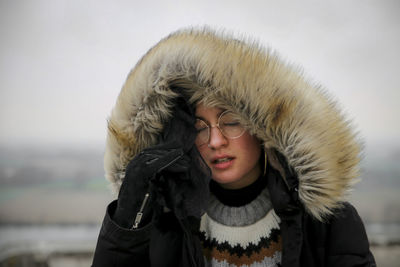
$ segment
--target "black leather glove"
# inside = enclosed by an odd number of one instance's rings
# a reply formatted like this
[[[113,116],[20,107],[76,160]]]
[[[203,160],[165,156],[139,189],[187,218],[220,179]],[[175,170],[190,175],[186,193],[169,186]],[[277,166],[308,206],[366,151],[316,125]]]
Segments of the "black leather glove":
[[[128,165],[126,169],[125,177],[119,192],[117,208],[112,219],[120,226],[126,228],[137,228],[139,223],[143,225],[150,221],[152,212],[152,202],[154,197],[150,193],[149,182],[151,178],[155,176],[162,171],[168,169],[172,173],[175,171],[185,172],[187,168],[186,162],[189,161],[188,156],[186,156],[178,143],[174,142],[161,144],[145,149],[136,156],[133,159]]]
[[[117,208],[112,219],[120,226],[126,228],[138,227],[136,220],[140,221],[140,225],[144,225],[151,220],[151,214],[155,211],[155,217],[160,217],[166,208],[173,211],[177,218],[185,218],[190,215],[199,218],[204,212],[208,197],[208,185],[211,173],[201,157],[194,144],[197,132],[194,126],[195,120],[193,109],[189,106],[183,98],[177,98],[171,119],[166,125],[157,145],[145,149],[137,155],[127,166],[124,180],[120,189]]]
[[[182,219],[191,216],[198,218],[204,213],[208,200],[209,190],[208,186],[211,176],[211,172],[201,157],[194,143],[197,135],[197,132],[194,126],[195,122],[194,110],[189,106],[183,98],[179,98],[176,103],[173,112],[173,116],[166,126],[161,137],[160,143],[169,144],[171,143],[179,145],[186,157],[179,159],[177,166],[174,165],[169,168],[164,170],[152,178],[152,186],[157,204],[161,207],[166,207],[172,211],[178,219]]]

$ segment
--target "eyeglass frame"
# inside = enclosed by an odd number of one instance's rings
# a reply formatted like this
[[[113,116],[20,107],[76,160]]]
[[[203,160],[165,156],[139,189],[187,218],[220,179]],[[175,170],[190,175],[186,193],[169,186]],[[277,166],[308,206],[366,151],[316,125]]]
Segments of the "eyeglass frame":
[[[228,110],[224,110],[219,116],[217,120],[217,124],[213,125],[209,125],[208,123],[203,120],[199,118],[196,118],[196,120],[202,121],[207,127],[208,138],[206,139],[208,140],[203,143],[199,144],[199,146],[202,146],[208,143],[210,143],[209,142],[211,138],[211,132],[212,128],[218,128],[218,129],[225,138],[233,140],[234,139],[240,138],[246,131],[242,124],[239,123],[243,130],[239,136],[233,137],[229,137],[225,135],[223,130],[220,127],[220,120],[222,117],[223,116],[228,113],[232,113],[232,112]],[[197,140],[197,135],[196,138]]]

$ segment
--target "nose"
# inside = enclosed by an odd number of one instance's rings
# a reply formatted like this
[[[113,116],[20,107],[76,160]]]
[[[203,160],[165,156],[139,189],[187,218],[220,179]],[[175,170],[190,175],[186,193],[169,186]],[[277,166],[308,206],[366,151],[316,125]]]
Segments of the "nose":
[[[214,126],[215,127],[210,127],[210,134],[208,147],[212,149],[217,149],[221,147],[226,146],[228,143],[228,141],[226,137],[224,136],[219,128]]]

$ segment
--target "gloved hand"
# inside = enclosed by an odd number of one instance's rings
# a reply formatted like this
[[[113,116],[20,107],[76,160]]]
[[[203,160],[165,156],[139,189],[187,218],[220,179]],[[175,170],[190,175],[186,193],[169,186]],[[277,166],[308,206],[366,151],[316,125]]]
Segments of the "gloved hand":
[[[193,216],[200,218],[205,209],[206,201],[208,197],[208,184],[211,174],[207,166],[203,161],[194,144],[197,132],[194,126],[195,120],[193,111],[183,98],[177,98],[171,119],[167,124],[157,145],[145,149],[135,157],[127,166],[124,180],[120,189],[117,208],[112,219],[120,226],[126,228],[137,227],[134,222],[138,212],[142,213],[140,226],[150,221],[152,212],[155,211],[156,217],[161,215],[165,207],[173,211],[178,218]]]
[[[158,175],[154,176],[151,182],[154,190],[153,194],[159,207],[166,207],[172,211],[178,219],[185,218],[189,216],[200,218],[205,211],[208,200],[209,190],[208,185],[211,178],[211,172],[206,164],[201,157],[194,143],[197,135],[197,132],[194,126],[195,122],[194,110],[189,106],[183,98],[178,98],[175,104],[172,117],[166,126],[161,137],[160,143],[169,144],[171,143],[178,144],[189,160],[180,159],[179,164],[180,168],[172,167],[164,170]],[[186,166],[187,171],[183,171],[183,166]]]
[[[142,226],[151,220],[152,208],[152,201],[154,197],[150,194],[149,182],[151,178],[156,176],[156,174],[168,169],[170,173],[177,172],[183,172],[187,171],[189,158],[184,153],[179,144],[174,141],[169,143],[161,144],[145,149],[133,158],[133,159],[127,166],[124,180],[119,192],[117,208],[112,219],[120,226],[126,228],[138,227],[135,223],[135,219],[138,213],[142,213],[142,218],[138,217]]]

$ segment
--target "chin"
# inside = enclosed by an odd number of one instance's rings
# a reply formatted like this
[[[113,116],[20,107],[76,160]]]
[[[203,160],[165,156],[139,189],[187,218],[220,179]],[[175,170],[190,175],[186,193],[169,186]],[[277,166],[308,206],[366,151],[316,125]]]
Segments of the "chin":
[[[212,177],[213,180],[218,183],[223,185],[224,184],[228,184],[233,183],[239,180],[239,178],[233,177],[230,175],[229,176],[227,175],[229,177],[221,176]]]

